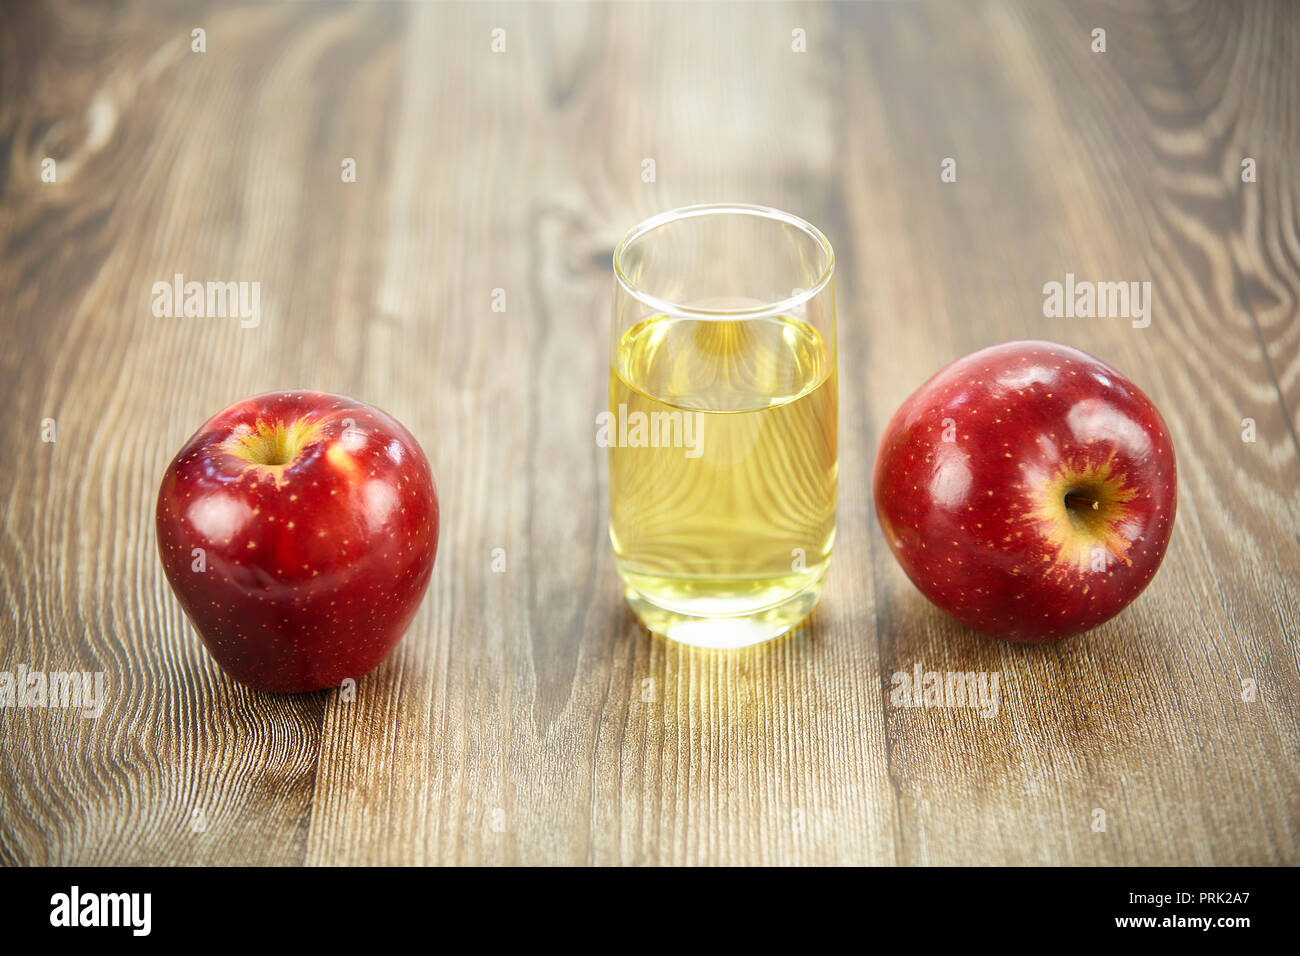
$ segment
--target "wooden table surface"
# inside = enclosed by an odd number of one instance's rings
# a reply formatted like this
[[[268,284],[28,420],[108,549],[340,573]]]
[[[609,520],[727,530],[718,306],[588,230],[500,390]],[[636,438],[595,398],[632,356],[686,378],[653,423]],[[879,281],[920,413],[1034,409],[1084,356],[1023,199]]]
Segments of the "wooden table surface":
[[[1297,415],[1300,410],[1300,9],[1285,3],[975,4],[349,5],[5,4],[0,15],[0,603],[0,669],[105,671],[108,701],[97,720],[58,708],[0,708],[0,863],[1270,864],[1300,862],[1300,519]],[[606,395],[612,246],[633,223],[672,206],[719,199],[773,204],[821,225],[839,254],[841,455],[838,545],[821,608],[794,637],[744,652],[703,652],[643,632],[623,603],[606,535],[606,460],[593,435]],[[891,558],[874,518],[868,486],[876,441],[893,408],[938,367],[975,348],[1014,338],[1049,338],[1091,351],[1136,380],[1167,417],[1180,461],[1179,514],[1169,554],[1149,590],[1109,625],[1057,646],[1009,646],[970,633],[924,601]],[[151,509],[164,465],[205,417],[243,395],[290,386],[340,391],[381,406],[413,430],[433,463],[443,507],[442,542],[429,594],[400,648],[345,701],[337,691],[277,697],[233,684],[208,657],[167,586],[156,553]],[[999,714],[890,706],[891,674],[923,670],[997,672],[1003,691]],[[261,322],[154,316],[152,285],[174,277],[261,283]],[[1152,282],[1152,321],[1044,317],[1043,285],[1078,279]]]

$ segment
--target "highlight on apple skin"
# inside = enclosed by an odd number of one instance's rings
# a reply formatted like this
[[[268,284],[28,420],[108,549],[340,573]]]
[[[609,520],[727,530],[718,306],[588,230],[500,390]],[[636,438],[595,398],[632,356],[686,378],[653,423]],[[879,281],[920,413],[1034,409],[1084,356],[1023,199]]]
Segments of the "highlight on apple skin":
[[[390,415],[351,398],[310,390],[265,393],[233,404],[205,422],[183,446],[165,471],[157,498],[156,526],[159,555],[170,585],[210,653],[230,676],[256,689],[297,693],[339,685],[347,678],[360,678],[379,664],[403,636],[419,606],[431,575],[438,543],[439,505],[430,466],[414,437]]]
[[[1127,607],[1151,581],[1166,552],[1175,520],[1177,489],[1175,454],[1166,424],[1146,394],[1116,370],[1077,349],[1045,341],[1017,341],[979,350],[946,366],[914,392],[893,415],[882,436],[874,468],[873,491],[878,519],[892,553],[916,587],[932,602],[961,622],[987,635],[1028,644],[1055,641],[1095,628]]]

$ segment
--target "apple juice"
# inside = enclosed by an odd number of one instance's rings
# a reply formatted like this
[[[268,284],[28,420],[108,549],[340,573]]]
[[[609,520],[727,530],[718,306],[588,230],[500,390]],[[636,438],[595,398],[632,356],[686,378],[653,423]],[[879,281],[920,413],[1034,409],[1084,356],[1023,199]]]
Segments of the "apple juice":
[[[790,315],[739,319],[703,319],[662,316],[648,318],[626,330],[615,350],[611,369],[610,418],[620,423],[618,439],[610,442],[610,538],[629,601],[648,627],[675,638],[709,646],[740,646],[796,626],[817,602],[831,553],[835,526],[837,470],[837,394],[834,356],[813,326]]]

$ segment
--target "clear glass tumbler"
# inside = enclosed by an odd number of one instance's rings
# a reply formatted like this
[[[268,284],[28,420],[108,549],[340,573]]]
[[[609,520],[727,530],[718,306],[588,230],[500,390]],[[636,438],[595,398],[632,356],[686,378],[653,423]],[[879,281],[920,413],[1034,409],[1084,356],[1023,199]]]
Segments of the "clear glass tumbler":
[[[707,647],[743,647],[782,635],[803,621],[820,597],[834,541],[837,479],[837,395],[833,250],[823,234],[806,221],[768,207],[718,204],[685,207],[656,216],[635,227],[616,248],[609,411],[600,416],[598,440],[609,447],[610,537],[628,601],[646,627],[677,641]]]

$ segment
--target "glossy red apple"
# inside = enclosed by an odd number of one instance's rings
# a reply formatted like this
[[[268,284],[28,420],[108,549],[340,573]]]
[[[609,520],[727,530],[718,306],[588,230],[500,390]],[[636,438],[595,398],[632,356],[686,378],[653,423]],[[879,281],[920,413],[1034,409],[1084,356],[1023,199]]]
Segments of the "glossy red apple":
[[[433,568],[439,532],[439,503],[428,462],[413,436],[388,414],[353,399],[310,390],[266,393],[235,403],[208,420],[185,444],[165,471],[156,504],[156,527],[160,557],[169,582],[210,653],[231,676],[255,688],[288,693],[339,685],[346,678],[358,678],[376,667],[400,639],[416,613]]]
[[[1072,348],[1041,340],[1006,343],[973,353],[943,368],[905,401],[887,425],[877,454],[873,482],[876,511],[889,547],[913,583],[934,603],[967,625],[997,638],[1034,643],[1057,640],[1088,630],[1118,614],[1147,586],[1161,563],[1172,532],[1176,507],[1176,463],[1168,429],[1154,405],[1133,383],[1101,361]]]

